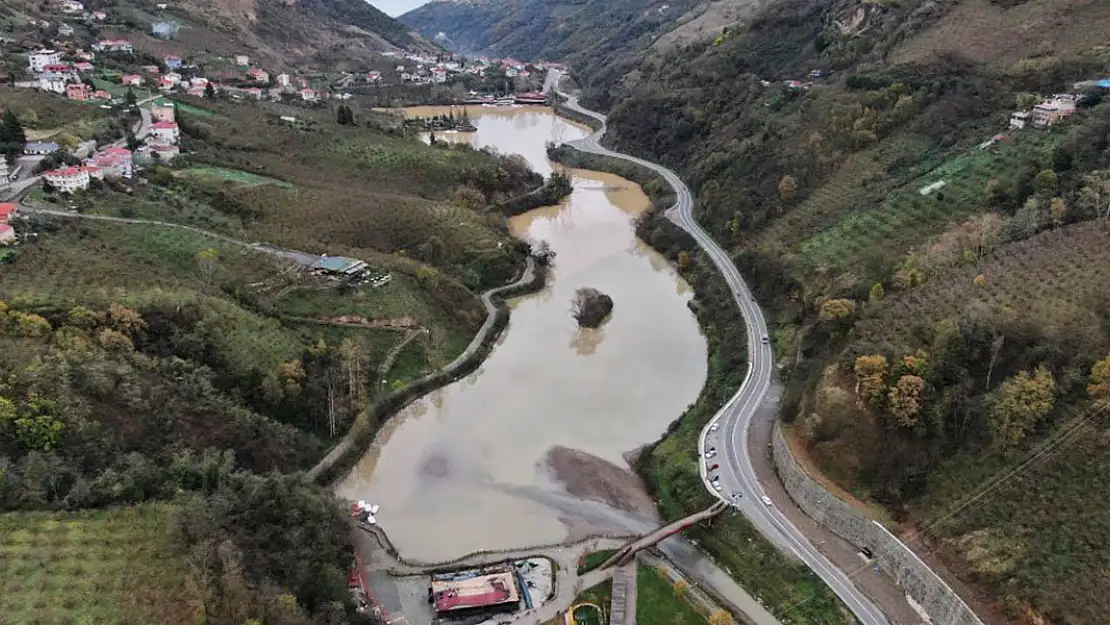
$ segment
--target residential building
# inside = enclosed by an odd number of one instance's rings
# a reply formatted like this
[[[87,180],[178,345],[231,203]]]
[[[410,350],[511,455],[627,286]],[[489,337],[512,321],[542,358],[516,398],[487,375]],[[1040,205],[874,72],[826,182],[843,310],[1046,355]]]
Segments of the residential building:
[[[65,94],[69,83],[69,78],[64,75],[49,73],[44,73],[39,75],[34,86],[41,90],[59,94]]]
[[[92,12],[92,16],[94,20],[101,21],[105,20],[107,16],[106,12],[101,10],[97,10]]]
[[[0,191],[8,189],[10,186],[10,173],[6,157],[0,153]]]
[[[172,89],[176,86],[177,82],[167,77],[161,77],[158,81],[158,88],[164,91],[168,91]]]
[[[1062,96],[1055,96],[1055,97],[1039,104],[1035,106],[1032,112],[1032,121],[1035,126],[1040,127],[1045,127],[1053,125],[1062,119],[1076,112],[1076,105],[1074,97]]]
[[[73,53],[74,58],[80,61],[91,61],[95,59],[95,54],[87,51],[80,49]]]
[[[10,219],[18,210],[18,205],[14,203],[0,203],[0,223],[7,223]]]
[[[151,117],[154,122],[175,122],[175,107],[172,105],[155,105],[150,108]]]
[[[74,35],[74,29],[67,24],[62,23],[57,30],[59,36],[68,37]]]
[[[147,162],[167,162],[171,161],[181,153],[177,145],[166,145],[152,144],[141,147],[135,154],[135,159]]]
[[[111,93],[105,90],[95,90],[91,95],[91,100],[102,101],[108,101],[112,99]]]
[[[133,53],[133,45],[129,40],[116,39],[114,40],[103,40],[99,41],[92,46],[94,50],[98,51],[114,53]]]
[[[79,72],[87,72],[93,70],[94,68],[93,64],[89,62],[85,61],[79,61],[73,64],[73,68]]]
[[[60,147],[56,142],[27,142],[24,147],[24,154],[31,155],[47,155],[58,151]]]
[[[151,125],[149,133],[151,143],[168,144],[173,144],[177,143],[180,134],[177,122],[157,122]]]
[[[163,75],[163,79],[167,80],[171,82],[176,85],[182,81],[182,75],[176,72],[169,72]]]
[[[154,65],[146,65],[141,68],[144,73],[153,74],[159,74],[161,70],[158,66]]]
[[[59,7],[62,12],[68,14],[76,14],[84,12],[85,8],[82,2],[74,0],[63,0]]]
[[[250,63],[249,56],[245,55],[235,55],[235,64],[240,67],[249,67]]]
[[[143,80],[140,75],[132,74],[127,74],[122,77],[121,81],[123,85],[128,86],[141,86]]]
[[[58,65],[61,61],[61,53],[55,50],[49,49],[42,49],[33,51],[28,54],[28,66],[31,72],[37,74],[43,72],[46,65]]]
[[[286,73],[282,73],[277,76],[275,80],[277,85],[282,87],[286,87],[290,86],[291,82],[290,76]]]
[[[75,67],[64,63],[60,63],[56,64],[48,64],[43,67],[43,73],[64,75],[69,78],[77,78],[76,74]]]
[[[303,101],[314,101],[317,97],[316,93],[313,89],[309,88],[304,88],[298,93]]]
[[[164,62],[167,68],[171,70],[181,69],[185,63],[181,57],[171,55],[164,58]]]
[[[0,223],[0,245],[8,245],[14,242],[17,238],[14,229],[9,225],[5,223]]]
[[[90,159],[90,163],[101,170],[106,178],[130,178],[132,174],[132,162],[133,156],[130,149],[119,147],[110,147],[99,152]]]
[[[207,78],[201,77],[196,77],[189,79],[189,87],[200,87],[203,89],[209,82]]]
[[[85,167],[70,167],[48,171],[44,175],[44,180],[52,186],[58,191],[64,193],[72,193],[79,190],[84,190],[88,188],[90,180],[90,175],[96,167],[83,166]]]
[[[1028,111],[1016,111],[1012,113],[1009,122],[1009,127],[1012,129],[1024,129],[1029,123],[1031,115]]]
[[[66,85],[66,95],[68,99],[79,101],[88,101],[92,96],[92,91],[88,85],[83,83],[76,83]]]
[[[188,95],[202,98],[206,96],[206,88],[203,86],[194,86],[196,85],[188,87],[186,91]]]
[[[249,70],[248,74],[253,81],[259,83],[265,83],[269,82],[270,78],[268,72],[258,68],[254,68]]]

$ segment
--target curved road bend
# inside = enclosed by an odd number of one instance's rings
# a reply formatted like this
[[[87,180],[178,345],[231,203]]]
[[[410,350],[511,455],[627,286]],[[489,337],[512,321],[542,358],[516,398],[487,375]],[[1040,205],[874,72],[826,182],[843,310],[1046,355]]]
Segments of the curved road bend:
[[[771,385],[773,358],[771,346],[761,341],[767,334],[767,327],[761,310],[728,254],[697,224],[692,215],[692,193],[673,171],[654,163],[602,147],[599,142],[606,131],[606,116],[579,106],[576,97],[557,92],[567,99],[565,106],[602,123],[601,128],[584,139],[567,143],[583,151],[633,162],[656,172],[670,184],[676,193],[676,204],[665,212],[669,219],[692,236],[724,277],[744,318],[749,342],[748,373],[739,390],[718,412],[702,431],[699,441],[699,456],[703,457],[707,449],[718,446],[721,457],[719,474],[722,491],[717,491],[709,482],[704,462],[698,461],[704,486],[717,498],[728,501],[746,516],[764,536],[801,560],[827,584],[864,625],[889,625],[888,619],[852,582],[848,576],[834,565],[773,505],[763,505],[761,498],[767,496],[756,475],[748,449],[748,434],[752,419]],[[558,72],[549,72],[548,85],[558,85]],[[734,502],[728,496],[736,492],[743,493],[743,497]]]

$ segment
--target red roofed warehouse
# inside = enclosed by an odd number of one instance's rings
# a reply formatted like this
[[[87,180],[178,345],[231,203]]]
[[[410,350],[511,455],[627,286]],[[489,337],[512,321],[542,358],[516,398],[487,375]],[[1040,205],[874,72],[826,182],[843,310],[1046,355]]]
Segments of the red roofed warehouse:
[[[520,597],[513,571],[502,571],[483,575],[473,575],[459,574],[448,577],[433,578],[431,585],[432,598],[437,616],[449,613],[452,617],[461,616],[466,613],[500,611],[519,608]]]

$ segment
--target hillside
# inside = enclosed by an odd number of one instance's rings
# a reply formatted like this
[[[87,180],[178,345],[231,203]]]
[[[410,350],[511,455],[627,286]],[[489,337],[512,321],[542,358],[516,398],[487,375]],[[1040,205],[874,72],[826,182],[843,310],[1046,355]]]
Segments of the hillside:
[[[698,0],[624,0],[617,2],[605,0],[435,0],[403,15],[399,19],[425,36],[455,51],[501,56],[511,56],[531,61],[545,60],[570,62],[584,81],[602,83],[613,82],[636,67],[640,60],[639,53],[655,43],[659,36],[679,26],[693,21],[707,10],[705,5],[714,4],[714,11],[721,11],[721,5],[757,5],[755,0],[728,0],[707,4]],[[692,31],[701,27],[701,23],[691,26]]]
[[[1110,586],[1099,571],[1108,552],[1100,536],[1108,494],[1094,475],[1110,470],[1101,415],[1110,342],[1101,276],[1110,258],[1105,243],[1110,107],[1100,89],[1072,85],[1110,75],[1110,56],[1097,35],[1110,25],[1110,6],[1090,0],[898,2],[784,0],[764,7],[747,23],[646,56],[634,71],[605,82],[584,83],[586,101],[609,110],[613,146],[673,166],[696,192],[695,215],[728,247],[772,316],[773,337],[787,387],[785,417],[820,468],[858,498],[884,506],[906,534],[918,537],[988,600],[978,607],[1000,623],[1103,622]],[[683,441],[658,446],[644,465],[664,501],[683,502],[681,466],[695,467],[679,449],[694,448],[697,427],[676,429]],[[1046,128],[1007,129],[1011,113],[1063,92],[1079,97],[1076,113]],[[1057,439],[1061,446],[984,494],[980,489]]]
[[[247,55],[271,68],[309,68],[332,71],[351,68],[380,57],[381,52],[403,50],[431,52],[439,49],[419,35],[362,0],[186,0],[170,3],[162,10],[154,0],[129,0],[122,2],[92,1],[85,3],[88,9],[103,9],[107,14],[105,21],[88,26],[96,36],[118,36],[131,39],[138,50],[158,58],[171,54],[187,57],[201,55],[220,56]],[[28,17],[47,17],[52,21],[57,18],[42,12],[45,5],[29,0],[18,0],[3,9],[11,23],[18,24]],[[151,29],[154,23],[171,23],[177,28],[169,39],[155,37]]]

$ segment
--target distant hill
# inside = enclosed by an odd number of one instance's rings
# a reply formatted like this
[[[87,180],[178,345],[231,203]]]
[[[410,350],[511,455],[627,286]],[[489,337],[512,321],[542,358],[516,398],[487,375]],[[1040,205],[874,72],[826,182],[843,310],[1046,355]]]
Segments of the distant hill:
[[[96,28],[105,36],[119,35],[131,38],[139,49],[156,54],[247,54],[272,66],[297,66],[341,69],[388,51],[404,50],[432,52],[440,48],[363,0],[179,0],[160,10],[154,0],[125,0],[121,2],[94,0],[86,3],[87,9],[105,9],[109,18]],[[15,0],[8,12],[23,12],[29,16],[46,16],[52,22],[60,17],[55,9],[31,0]],[[152,25],[160,21],[181,25],[169,41],[153,37]]]
[[[660,36],[692,20],[709,6],[719,4],[695,0],[436,0],[402,15],[399,19],[428,38],[437,40],[457,52],[519,57],[526,60],[559,60],[571,62],[588,80],[602,82],[614,81],[637,66],[641,59],[638,53],[654,43]]]

